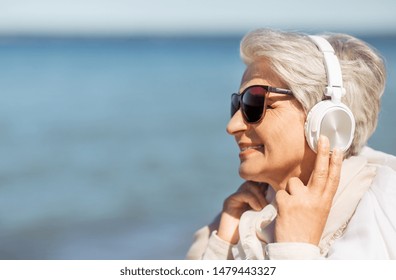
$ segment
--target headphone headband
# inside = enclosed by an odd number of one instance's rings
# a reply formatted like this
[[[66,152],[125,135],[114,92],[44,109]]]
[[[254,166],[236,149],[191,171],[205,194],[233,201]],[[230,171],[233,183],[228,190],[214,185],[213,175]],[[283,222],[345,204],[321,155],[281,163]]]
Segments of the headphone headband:
[[[335,53],[333,48],[325,38],[317,36],[309,36],[323,54],[324,58],[324,62],[328,84],[326,88],[325,95],[331,97],[331,100],[327,100],[321,101],[314,106],[307,115],[307,119],[305,125],[305,134],[308,144],[313,151],[317,151],[317,145],[320,135],[324,135],[329,138],[331,151],[335,146],[341,149],[345,152],[351,145],[353,140],[355,128],[355,120],[352,112],[345,104],[341,103],[341,98],[345,93],[343,86],[341,69],[339,61]]]
[[[318,36],[309,36],[310,38],[316,45],[323,54],[324,56],[326,73],[327,75],[327,80],[328,84],[326,88],[325,95],[331,97],[331,100],[335,103],[341,103],[341,98],[345,93],[345,89],[343,88],[342,75],[340,64],[338,59],[333,48],[330,44],[325,38]]]

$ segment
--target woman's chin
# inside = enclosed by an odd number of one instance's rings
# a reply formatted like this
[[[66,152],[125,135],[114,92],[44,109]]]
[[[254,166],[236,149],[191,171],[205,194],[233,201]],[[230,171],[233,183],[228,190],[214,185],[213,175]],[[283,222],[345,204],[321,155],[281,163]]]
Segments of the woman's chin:
[[[257,165],[255,166],[249,166],[248,164],[244,164],[242,162],[239,168],[239,176],[244,179],[248,181],[259,181],[259,177],[261,177],[263,170],[259,170],[257,169]]]

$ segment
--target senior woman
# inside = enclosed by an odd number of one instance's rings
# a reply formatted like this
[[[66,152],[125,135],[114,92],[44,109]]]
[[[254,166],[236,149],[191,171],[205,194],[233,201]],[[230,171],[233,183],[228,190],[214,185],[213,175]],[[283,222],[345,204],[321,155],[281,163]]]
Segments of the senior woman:
[[[240,151],[240,161],[239,174],[245,181],[235,192],[225,199],[222,211],[213,223],[198,230],[194,237],[194,241],[187,255],[188,259],[396,259],[396,157],[364,147],[376,127],[386,76],[384,64],[379,54],[365,43],[351,36],[341,34],[317,36],[313,37],[298,33],[261,29],[248,33],[241,42],[240,56],[246,65],[238,94],[232,94],[232,115],[227,127],[227,132],[234,136]]]

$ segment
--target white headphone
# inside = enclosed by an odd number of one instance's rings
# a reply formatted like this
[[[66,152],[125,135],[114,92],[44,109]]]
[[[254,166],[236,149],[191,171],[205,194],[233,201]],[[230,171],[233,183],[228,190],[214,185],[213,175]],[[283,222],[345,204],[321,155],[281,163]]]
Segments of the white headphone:
[[[317,153],[317,145],[320,134],[329,137],[331,151],[336,147],[345,152],[350,146],[354,137],[355,125],[355,119],[350,109],[345,104],[341,103],[341,98],[345,93],[345,89],[343,88],[341,68],[337,57],[332,47],[328,41],[322,37],[316,36],[309,36],[323,54],[327,77],[328,84],[324,94],[332,99],[325,100],[318,103],[312,108],[308,114],[305,125],[305,135],[310,148]]]

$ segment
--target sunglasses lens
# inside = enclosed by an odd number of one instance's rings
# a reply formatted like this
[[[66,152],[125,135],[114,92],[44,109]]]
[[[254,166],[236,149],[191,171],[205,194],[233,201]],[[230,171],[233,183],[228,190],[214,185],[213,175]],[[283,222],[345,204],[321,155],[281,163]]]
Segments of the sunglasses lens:
[[[249,88],[243,93],[242,100],[242,108],[247,122],[252,122],[250,123],[258,122],[262,117],[264,112],[264,108],[265,98],[267,92],[264,88],[260,87],[251,87],[253,88]]]
[[[231,100],[231,116],[232,118],[234,114],[239,110],[240,106],[240,95],[235,93],[233,95],[232,93]]]

